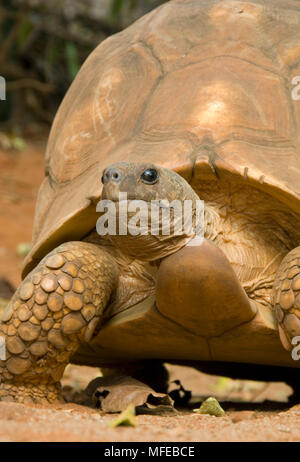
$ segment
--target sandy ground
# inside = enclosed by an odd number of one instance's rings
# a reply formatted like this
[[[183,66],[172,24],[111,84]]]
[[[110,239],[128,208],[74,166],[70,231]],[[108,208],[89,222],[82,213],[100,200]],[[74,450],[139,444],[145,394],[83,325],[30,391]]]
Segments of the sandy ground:
[[[270,413],[245,411],[239,420],[236,412],[228,412],[227,417],[215,417],[184,412],[175,417],[165,417],[142,415],[137,417],[138,425],[134,428],[128,427],[108,428],[108,423],[114,416],[106,415],[75,405],[69,405],[40,409],[19,404],[6,403],[0,405],[0,441],[50,441],[55,442],[64,441],[73,442],[77,441],[108,442],[124,442],[147,441],[155,442],[170,441],[183,441],[188,442],[203,441],[207,442],[216,441],[277,441],[284,442],[300,440],[300,410],[296,409],[279,413]]]
[[[71,403],[46,407],[8,403],[0,403],[0,441],[184,441],[300,441],[300,407],[295,406],[291,409],[287,401],[291,390],[285,383],[270,383],[232,380],[228,378],[205,375],[188,367],[168,366],[171,380],[180,379],[184,386],[192,391],[192,402],[188,408],[178,410],[178,415],[170,417],[143,415],[138,416],[138,425],[134,428],[128,427],[108,428],[108,422],[116,416],[109,414],[104,414],[97,410]],[[4,278],[15,286],[19,284],[22,259],[17,252],[18,244],[30,242],[35,202],[39,185],[43,177],[45,139],[28,143],[24,151],[20,152],[0,150],[0,278]],[[94,368],[69,365],[66,370],[62,383],[66,387],[74,391],[80,391],[95,377],[100,375],[100,371]],[[225,418],[194,414],[191,409],[199,406],[199,402],[206,396],[215,396],[220,400],[226,412]]]

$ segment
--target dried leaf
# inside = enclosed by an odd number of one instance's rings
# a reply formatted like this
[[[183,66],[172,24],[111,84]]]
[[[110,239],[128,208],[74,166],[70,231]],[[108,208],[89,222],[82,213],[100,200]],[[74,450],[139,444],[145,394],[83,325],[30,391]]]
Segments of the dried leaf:
[[[135,407],[133,404],[129,404],[127,408],[115,419],[110,422],[109,421],[108,427],[113,428],[119,426],[129,426],[136,427],[137,425],[137,421],[135,411]]]
[[[218,417],[226,415],[224,410],[223,409],[220,405],[216,398],[212,397],[208,397],[201,405],[199,409],[195,409],[192,411],[201,414],[207,414]]]
[[[113,413],[122,411],[127,408],[131,403],[134,406],[137,413],[173,415],[176,412],[173,406],[173,400],[166,394],[157,393],[147,385],[129,376],[118,376],[99,377],[91,381],[85,391],[86,396],[90,399],[90,404],[104,411]]]

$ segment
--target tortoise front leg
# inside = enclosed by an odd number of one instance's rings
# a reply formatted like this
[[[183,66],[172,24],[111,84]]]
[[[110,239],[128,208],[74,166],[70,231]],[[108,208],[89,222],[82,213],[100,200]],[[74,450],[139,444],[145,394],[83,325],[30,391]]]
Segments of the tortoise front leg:
[[[288,253],[283,260],[278,270],[275,280],[273,290],[273,302],[278,323],[279,333],[281,341],[285,349],[290,350],[293,348],[292,341],[293,337],[300,335],[300,247],[297,247]]]
[[[69,242],[62,245],[47,255],[40,263],[24,280],[17,290],[5,311],[0,328],[0,336],[4,337],[6,346],[6,359],[0,362],[0,400],[12,400],[20,402],[52,402],[59,398],[60,380],[67,364],[81,342],[89,342],[113,290],[117,287],[118,269],[111,257],[97,245],[84,242]]]
[[[250,321],[255,317],[256,309],[250,302],[235,273],[229,261],[225,255],[214,243],[204,239],[202,244],[197,246],[187,246],[162,260],[157,274],[156,295],[156,303],[158,311],[164,316],[172,320],[189,331],[204,337],[220,336],[225,332],[237,326]]]

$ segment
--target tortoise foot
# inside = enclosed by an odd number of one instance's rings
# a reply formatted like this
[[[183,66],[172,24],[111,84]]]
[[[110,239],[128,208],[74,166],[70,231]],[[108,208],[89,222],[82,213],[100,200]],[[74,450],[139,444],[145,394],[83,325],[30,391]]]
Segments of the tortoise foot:
[[[64,401],[61,395],[61,388],[60,383],[52,384],[40,384],[22,383],[24,382],[16,383],[7,381],[0,384],[0,401],[12,402],[25,403],[50,404],[58,402],[60,403],[64,402]]]

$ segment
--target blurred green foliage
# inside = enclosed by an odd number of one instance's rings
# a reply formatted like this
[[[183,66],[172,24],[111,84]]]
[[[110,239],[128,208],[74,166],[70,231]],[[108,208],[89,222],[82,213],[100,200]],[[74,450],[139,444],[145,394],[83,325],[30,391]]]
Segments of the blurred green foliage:
[[[46,2],[42,0],[1,0],[0,7],[0,37],[1,41],[0,58],[0,75],[4,76],[7,82],[7,98],[4,104],[0,103],[0,123],[7,122],[21,124],[31,119],[50,123],[60,102],[85,59],[96,46],[109,35],[119,32],[141,16],[167,0],[84,0],[50,0]]]

